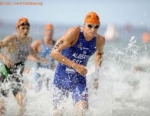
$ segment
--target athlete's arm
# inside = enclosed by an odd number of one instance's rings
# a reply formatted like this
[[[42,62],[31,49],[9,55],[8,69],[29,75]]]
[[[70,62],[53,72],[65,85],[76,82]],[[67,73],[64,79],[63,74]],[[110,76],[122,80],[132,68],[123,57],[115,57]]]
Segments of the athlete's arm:
[[[31,55],[36,59],[36,61],[45,63],[49,63],[49,60],[46,59],[39,56],[38,55],[31,47],[30,54]]]
[[[41,40],[38,40],[34,41],[31,45],[31,47],[34,52],[33,55],[34,53],[37,54],[39,53],[39,48],[41,45]],[[37,60],[34,56],[30,54],[28,57],[28,61],[29,60],[37,61]]]
[[[61,63],[65,64],[66,65],[75,69],[78,73],[82,75],[86,75],[87,71],[85,67],[74,62],[67,58],[61,54],[61,51],[68,47],[69,47],[75,44],[79,36],[80,31],[80,27],[74,27],[70,29],[56,42],[56,43],[51,53],[51,57],[60,62]]]
[[[105,38],[99,35],[98,35],[96,43],[96,47],[95,58],[95,70],[96,70],[100,67],[102,63],[103,51],[104,46],[105,42]]]
[[[11,61],[1,52],[1,48],[2,49],[6,47],[11,47],[11,46],[10,42],[14,40],[15,36],[14,35],[10,35],[6,37],[1,41],[0,42],[0,57],[3,61],[6,66],[7,64],[8,69],[9,68],[13,65]]]
[[[98,76],[99,68],[101,65],[102,64],[103,50],[105,42],[105,38],[101,36],[98,36],[97,38],[96,47],[95,60],[95,68],[96,76],[94,80],[94,88],[97,89],[98,89],[99,85],[98,84]]]

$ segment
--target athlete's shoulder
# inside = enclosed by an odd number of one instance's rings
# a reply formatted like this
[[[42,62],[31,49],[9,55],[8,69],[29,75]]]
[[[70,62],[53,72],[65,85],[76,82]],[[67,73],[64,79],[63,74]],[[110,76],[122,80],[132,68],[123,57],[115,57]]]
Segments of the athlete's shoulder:
[[[79,35],[80,29],[80,27],[79,26],[75,26],[73,27],[68,29],[65,33],[60,39],[64,41],[69,44],[75,43],[75,42],[77,39]]]
[[[80,32],[81,29],[80,26],[75,26],[71,28],[76,32]]]
[[[17,36],[13,34],[14,35],[9,35],[5,37],[9,39],[12,40],[17,38]]]
[[[71,35],[75,35],[80,33],[80,27],[79,26],[75,26],[67,30],[67,33]]]
[[[36,39],[38,40],[33,41],[33,43],[40,44],[42,43],[42,40],[40,39]]]
[[[101,44],[105,44],[105,37],[99,34],[97,36],[97,42]]]
[[[38,47],[42,44],[42,40],[41,39],[37,39],[39,40],[36,40],[32,42],[32,46],[34,46]]]
[[[15,40],[17,38],[16,35],[9,35],[7,36],[1,41],[6,42],[11,42]]]

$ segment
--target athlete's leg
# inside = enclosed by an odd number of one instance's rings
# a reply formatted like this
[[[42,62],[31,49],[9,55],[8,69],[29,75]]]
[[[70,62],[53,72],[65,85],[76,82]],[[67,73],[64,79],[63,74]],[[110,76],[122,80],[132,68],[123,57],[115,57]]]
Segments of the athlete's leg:
[[[85,116],[86,114],[86,112],[88,108],[88,90],[85,85],[80,84],[73,90],[73,94],[72,97],[74,101],[75,107],[74,106],[75,116]]]
[[[24,93],[20,92],[18,92],[15,97],[15,98],[17,102],[19,107],[19,111],[18,116],[23,116],[26,109],[25,108],[25,98]]]
[[[53,89],[53,104],[54,108],[53,111],[53,115],[51,116],[63,116],[64,104],[65,103],[67,98],[68,98],[68,93],[69,95],[68,91],[64,90],[60,90],[60,89],[54,86]]]
[[[4,115],[5,114],[5,110],[6,110],[4,101],[3,97],[7,97],[9,92],[9,88],[6,88],[9,86],[6,85],[5,87],[5,84],[9,84],[5,81],[7,80],[4,80],[4,78],[2,74],[0,72],[0,116]]]
[[[26,98],[25,100],[26,96],[25,98],[25,92],[26,92],[24,87],[23,84],[24,86],[24,81],[23,81],[21,76],[16,74],[14,74],[13,76],[12,74],[11,81],[11,86],[13,94],[16,100],[19,107],[19,111],[18,116],[23,116],[25,111],[25,106]]]
[[[50,90],[50,85],[51,87],[50,82],[51,81],[50,77],[48,77],[45,79],[45,83],[47,90]]]
[[[78,101],[75,105],[75,110],[74,108],[75,112],[75,116],[85,116],[86,114],[86,112],[88,108],[88,102],[83,100]]]
[[[39,73],[35,71],[34,74],[34,88],[36,92],[39,92],[42,88],[42,83],[43,81],[40,74]]]
[[[7,97],[7,96],[9,92],[9,90],[2,90],[3,88],[0,90],[1,95],[0,96],[0,116],[4,115],[6,110],[4,101],[3,97]]]
[[[4,101],[1,97],[0,100],[0,116],[4,115],[5,111],[5,106]]]
[[[45,69],[45,73],[46,81],[46,86],[47,90],[50,90],[52,87],[52,80],[54,76],[54,71],[53,71],[50,69]]]

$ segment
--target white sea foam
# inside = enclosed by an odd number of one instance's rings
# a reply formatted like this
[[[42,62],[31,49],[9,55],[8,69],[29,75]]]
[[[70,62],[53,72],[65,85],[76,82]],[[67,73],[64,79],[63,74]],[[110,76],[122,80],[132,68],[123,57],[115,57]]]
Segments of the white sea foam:
[[[99,90],[93,90],[93,78],[97,75],[94,73],[94,65],[92,65],[94,62],[93,58],[91,58],[88,67],[88,71],[87,81],[89,89],[89,110],[87,113],[88,116],[150,116],[150,94],[149,89],[150,91],[150,86],[149,57],[145,55],[141,55],[141,46],[138,46],[133,37],[129,43],[123,47],[121,49],[115,45],[116,46],[108,46],[111,48],[106,50],[105,51],[103,63],[98,76],[99,80]],[[52,108],[53,110],[52,101],[52,90],[47,91],[44,85],[43,88],[40,92],[36,93],[33,88],[33,74],[34,70],[32,67],[31,70],[28,74],[24,74],[24,78],[28,84],[26,95],[26,116],[52,116]],[[9,97],[5,99],[7,108],[6,116],[14,116],[17,112],[17,104],[14,99],[12,94],[9,94]],[[65,109],[64,116],[72,116],[73,104],[72,100],[70,95],[65,105]],[[45,69],[40,69],[38,73],[44,74],[47,76],[51,76],[52,81],[54,72],[48,72],[45,74]],[[106,47],[108,47],[107,45],[106,43]]]

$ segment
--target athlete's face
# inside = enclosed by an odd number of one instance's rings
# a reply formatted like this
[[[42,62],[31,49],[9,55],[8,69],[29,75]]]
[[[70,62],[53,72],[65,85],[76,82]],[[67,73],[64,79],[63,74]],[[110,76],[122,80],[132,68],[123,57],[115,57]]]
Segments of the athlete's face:
[[[30,27],[27,25],[20,25],[17,29],[17,31],[20,37],[24,39],[25,38],[28,36]]]
[[[44,34],[45,38],[50,39],[52,39],[53,33],[53,29],[45,29]]]
[[[87,35],[87,36],[92,38],[96,35],[99,28],[99,25],[92,24],[88,23],[87,23],[85,24],[84,25],[84,31]]]

